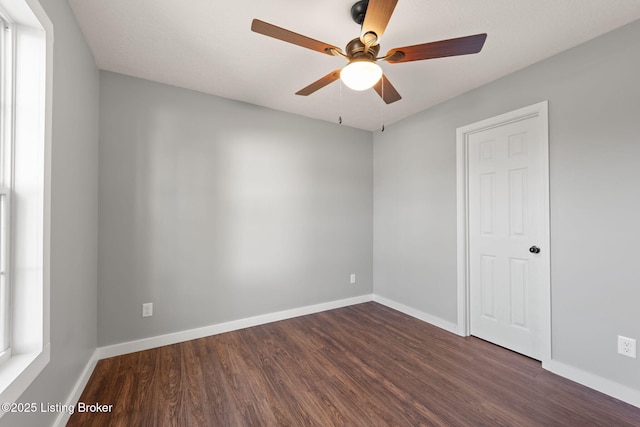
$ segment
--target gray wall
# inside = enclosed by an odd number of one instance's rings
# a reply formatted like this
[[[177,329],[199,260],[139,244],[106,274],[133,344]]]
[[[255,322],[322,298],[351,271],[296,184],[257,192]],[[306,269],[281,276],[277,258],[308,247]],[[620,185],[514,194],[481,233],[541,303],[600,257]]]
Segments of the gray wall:
[[[98,140],[99,74],[97,68],[80,32],[67,2],[58,0],[39,0],[54,26],[53,115],[51,198],[51,275],[50,279],[51,305],[51,362],[20,398],[18,402],[38,402],[65,403],[79,377],[96,348],[97,337],[97,296]],[[58,414],[6,414],[0,421],[3,426],[39,426],[50,425]]]
[[[640,390],[640,361],[616,355],[616,335],[621,334],[640,340],[640,246],[638,242],[640,235],[640,82],[640,25],[639,21],[411,117],[374,135],[374,287],[376,293],[456,324],[456,128],[471,123],[544,100],[549,100],[552,294],[552,354],[553,360]]]
[[[100,72],[100,142],[98,339],[100,347],[272,312],[372,293],[372,142],[370,133],[108,72]],[[154,302],[154,317],[141,318],[141,303]],[[349,285],[349,273],[357,273],[357,284]]]

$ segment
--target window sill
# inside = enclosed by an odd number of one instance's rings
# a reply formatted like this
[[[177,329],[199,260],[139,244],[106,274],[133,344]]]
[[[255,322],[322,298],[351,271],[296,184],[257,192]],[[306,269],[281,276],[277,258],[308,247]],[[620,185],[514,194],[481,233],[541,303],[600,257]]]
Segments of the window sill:
[[[24,354],[14,355],[7,361],[0,366],[0,403],[14,403],[46,366],[50,359],[50,346],[48,343],[42,351]],[[6,414],[0,410],[0,417]]]

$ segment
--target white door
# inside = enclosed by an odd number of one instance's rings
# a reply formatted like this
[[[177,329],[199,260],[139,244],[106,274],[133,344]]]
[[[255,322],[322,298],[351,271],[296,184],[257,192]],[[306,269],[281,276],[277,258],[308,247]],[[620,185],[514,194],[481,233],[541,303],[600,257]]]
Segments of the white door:
[[[534,116],[468,134],[468,212],[470,319],[470,334],[539,360],[542,356],[541,334],[543,309],[541,305],[543,295],[542,282],[544,263],[540,251],[547,251],[545,235],[544,197],[548,197],[542,173],[547,170],[544,144],[547,140],[540,135],[540,116]]]

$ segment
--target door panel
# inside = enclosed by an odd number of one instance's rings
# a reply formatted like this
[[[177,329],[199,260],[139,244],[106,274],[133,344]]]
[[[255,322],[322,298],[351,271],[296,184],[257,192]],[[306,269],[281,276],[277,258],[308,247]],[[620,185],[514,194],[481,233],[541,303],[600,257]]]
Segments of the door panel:
[[[494,292],[495,286],[495,256],[482,256],[481,267],[481,290],[482,308],[481,313],[484,318],[495,320],[496,318],[494,310],[495,300]]]
[[[526,236],[526,217],[528,196],[527,191],[527,169],[508,170],[509,198],[509,234],[511,238]]]
[[[511,313],[511,326],[522,327],[520,328],[529,329],[528,320],[528,260],[510,258],[510,273]]]
[[[495,226],[495,203],[494,199],[495,189],[495,174],[493,173],[481,174],[479,178],[480,194],[480,213],[481,217],[480,220],[481,226],[480,233],[484,236],[491,236],[494,234]]]

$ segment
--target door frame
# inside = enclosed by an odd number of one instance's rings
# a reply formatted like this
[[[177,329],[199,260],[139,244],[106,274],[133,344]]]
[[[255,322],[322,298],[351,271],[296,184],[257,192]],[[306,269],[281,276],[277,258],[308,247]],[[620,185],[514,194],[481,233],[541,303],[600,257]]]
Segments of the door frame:
[[[543,162],[541,166],[543,206],[540,207],[540,214],[542,218],[543,236],[540,243],[542,264],[541,278],[542,282],[541,297],[541,322],[540,329],[542,336],[538,338],[541,346],[542,363],[543,367],[551,360],[551,295],[550,262],[549,157],[548,107],[548,100],[525,107],[461,127],[456,129],[457,179],[457,284],[458,334],[464,336],[470,336],[470,303],[469,251],[468,173],[468,143],[469,135],[511,123],[539,116],[539,134],[542,139],[542,156]]]

